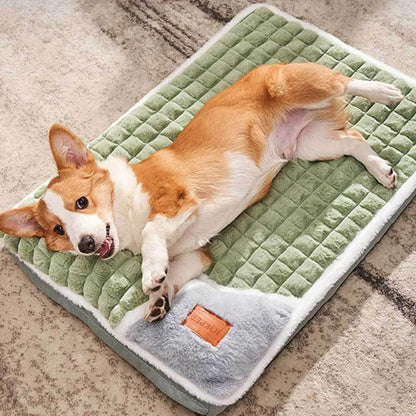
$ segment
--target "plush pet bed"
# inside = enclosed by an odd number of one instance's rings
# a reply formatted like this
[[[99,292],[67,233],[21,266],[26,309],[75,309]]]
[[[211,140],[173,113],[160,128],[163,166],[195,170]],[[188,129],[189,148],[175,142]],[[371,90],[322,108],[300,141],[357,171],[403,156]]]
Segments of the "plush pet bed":
[[[259,64],[286,62],[317,62],[356,78],[392,82],[402,90],[406,98],[396,105],[389,107],[354,97],[349,103],[350,122],[363,133],[375,151],[391,163],[398,175],[396,189],[384,189],[354,158],[343,158],[337,161],[309,163],[301,161],[290,163],[279,173],[268,196],[239,217],[212,241],[213,264],[207,275],[189,283],[177,294],[171,310],[161,322],[149,323],[142,320],[147,300],[141,289],[140,258],[127,251],[120,252],[110,261],[47,251],[44,239],[26,239],[4,236],[5,244],[32,281],[49,296],[85,322],[104,341],[172,398],[197,413],[214,415],[239,399],[259,377],[266,366],[331,296],[356,265],[379,239],[416,193],[416,93],[414,80],[342,43],[337,39],[272,7],[257,5],[243,11],[188,61],[132,108],[89,146],[98,158],[102,159],[114,155],[125,157],[134,162],[143,160],[155,150],[168,146],[208,99],[237,80],[243,74]],[[199,335],[197,326],[204,326],[204,316],[208,316],[213,334]],[[42,186],[21,203],[29,203],[42,194]],[[195,307],[202,313],[195,318]]]

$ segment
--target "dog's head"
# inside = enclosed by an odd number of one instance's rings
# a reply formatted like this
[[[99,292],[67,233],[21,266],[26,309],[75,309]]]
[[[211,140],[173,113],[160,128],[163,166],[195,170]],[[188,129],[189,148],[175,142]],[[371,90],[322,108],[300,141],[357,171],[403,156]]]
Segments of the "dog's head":
[[[6,211],[0,215],[0,230],[8,234],[23,237],[44,237],[48,248],[54,251],[68,251],[88,255],[96,254],[103,258],[110,258],[118,250],[118,238],[113,216],[113,184],[110,179],[108,171],[103,169],[96,163],[93,155],[85,146],[80,139],[63,126],[56,124],[51,127],[49,134],[50,147],[57,166],[58,176],[51,180],[42,197],[36,204]]]

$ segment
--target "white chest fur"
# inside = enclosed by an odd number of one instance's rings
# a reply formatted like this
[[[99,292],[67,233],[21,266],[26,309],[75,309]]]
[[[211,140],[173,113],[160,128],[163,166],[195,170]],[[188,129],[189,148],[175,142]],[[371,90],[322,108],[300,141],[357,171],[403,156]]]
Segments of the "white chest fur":
[[[141,246],[141,237],[144,226],[148,219],[150,208],[147,193],[143,192],[141,184],[138,184],[134,173],[130,166],[125,160],[116,158],[110,158],[100,163],[101,167],[108,170],[112,181],[114,185],[114,195],[113,210],[114,220],[120,242],[120,249],[128,248],[135,253],[139,253]]]

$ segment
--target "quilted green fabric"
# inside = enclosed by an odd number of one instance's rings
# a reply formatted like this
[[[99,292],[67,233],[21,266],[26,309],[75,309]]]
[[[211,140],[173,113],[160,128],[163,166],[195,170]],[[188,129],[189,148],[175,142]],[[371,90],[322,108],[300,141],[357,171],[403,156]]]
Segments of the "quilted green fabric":
[[[275,179],[271,192],[264,200],[246,211],[213,240],[211,247],[214,261],[209,273],[210,277],[220,284],[241,288],[257,288],[262,291],[301,296],[306,292],[355,236],[416,169],[416,91],[403,81],[369,63],[298,23],[289,21],[266,8],[258,8],[238,23],[202,56],[103,134],[89,146],[98,158],[106,158],[111,155],[122,156],[134,162],[142,160],[156,150],[169,145],[209,98],[233,83],[245,73],[260,64],[287,62],[317,62],[359,79],[370,79],[393,83],[402,90],[406,98],[397,105],[388,107],[380,104],[373,104],[361,98],[354,98],[349,102],[350,122],[363,133],[375,151],[390,162],[398,174],[398,186],[393,190],[383,188],[354,158],[343,158],[336,161],[311,163],[300,161],[288,164]],[[22,239],[4,236],[7,247],[59,284],[67,286],[100,310],[114,327],[126,312],[147,300],[141,289],[140,256],[134,256],[128,251],[121,252],[109,261],[63,253],[50,253],[42,239]],[[42,194],[41,188],[35,196]]]

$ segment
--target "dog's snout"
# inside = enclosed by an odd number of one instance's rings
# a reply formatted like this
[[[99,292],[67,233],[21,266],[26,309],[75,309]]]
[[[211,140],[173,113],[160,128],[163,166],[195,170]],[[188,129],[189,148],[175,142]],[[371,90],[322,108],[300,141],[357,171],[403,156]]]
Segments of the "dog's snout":
[[[78,245],[80,252],[87,254],[91,253],[95,251],[95,243],[94,238],[90,235],[86,235],[85,237],[84,235]]]

